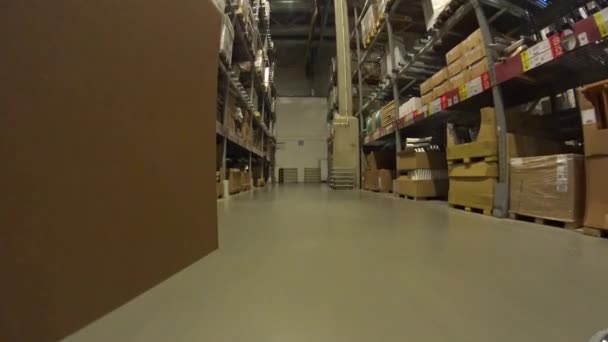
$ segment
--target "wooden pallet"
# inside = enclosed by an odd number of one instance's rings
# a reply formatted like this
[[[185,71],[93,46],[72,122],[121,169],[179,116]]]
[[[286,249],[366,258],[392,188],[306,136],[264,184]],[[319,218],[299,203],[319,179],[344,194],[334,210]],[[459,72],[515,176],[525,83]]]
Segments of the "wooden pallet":
[[[465,206],[454,204],[450,204],[451,207],[456,209],[463,210],[468,212],[481,214],[489,216],[492,216],[492,210],[490,209],[484,208],[486,209],[480,208],[476,208]]]
[[[579,228],[582,226],[582,222],[567,222],[563,221],[532,216],[523,214],[515,213],[510,213],[508,218],[515,220],[533,223],[561,228],[567,229],[571,230]]]
[[[484,157],[477,157],[461,158],[450,160],[447,161],[448,165],[459,164],[468,164],[480,162],[498,162],[498,157],[496,156],[488,156]]]
[[[417,197],[399,194],[399,197],[402,198],[415,201],[445,201],[446,199],[446,197],[440,197],[442,196],[436,197]]]
[[[582,227],[581,232],[585,235],[600,238],[608,239],[608,230],[592,228],[588,227]]]

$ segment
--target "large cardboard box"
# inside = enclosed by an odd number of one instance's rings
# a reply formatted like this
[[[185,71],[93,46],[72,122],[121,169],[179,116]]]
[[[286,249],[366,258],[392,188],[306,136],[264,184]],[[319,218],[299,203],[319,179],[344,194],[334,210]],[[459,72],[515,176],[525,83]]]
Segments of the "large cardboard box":
[[[577,89],[577,95],[580,108],[583,126],[583,132],[585,144],[585,156],[591,156],[608,155],[608,81],[602,81]]]
[[[494,195],[495,191],[496,178],[480,177],[451,177],[449,181],[449,191],[448,202],[451,204],[491,211],[493,208]]]
[[[378,180],[379,171],[377,170],[368,170],[365,172],[364,183],[364,189],[367,190],[375,191],[379,191],[379,187]]]
[[[0,342],[44,342],[60,340],[126,303],[190,265],[217,248],[217,199],[214,195],[217,91],[221,16],[212,1],[50,1],[4,0],[0,6],[0,40],[2,47],[0,61],[0,158],[3,162],[0,171],[0,272]],[[118,332],[114,337],[98,338],[103,341],[134,340]]]
[[[369,153],[366,157],[367,165],[367,170],[376,170],[383,169],[394,170],[396,162],[396,156],[394,151],[374,151]]]
[[[240,192],[242,189],[242,178],[240,169],[232,168],[234,169],[229,169],[229,175],[228,179],[229,183],[229,192],[232,194]]]
[[[242,191],[246,191],[251,189],[251,175],[248,171],[244,171],[240,173],[241,178],[240,181],[241,189]]]
[[[445,197],[448,193],[449,182],[448,179],[432,180],[413,180],[406,176],[400,176],[397,180],[397,191],[400,195],[421,198],[441,197]]]
[[[450,89],[447,90],[457,89],[464,85],[466,82],[466,75],[467,73],[468,72],[464,71],[450,78],[448,81],[450,85]]]
[[[608,177],[605,176],[608,174],[608,156],[594,156],[586,158],[586,195],[585,226],[600,229],[608,230]]]
[[[498,168],[498,164],[495,162],[487,162],[483,161],[481,162],[462,164],[454,164],[450,165],[449,170],[449,174],[450,178],[459,177],[493,177],[495,178],[499,176]]]
[[[393,176],[394,172],[391,170],[379,170],[378,173],[378,188],[379,192],[388,193],[393,191],[392,185],[393,187]]]
[[[518,158],[510,159],[510,212],[535,217],[567,222],[575,222],[582,223],[583,217],[585,193],[584,159],[583,155],[568,154]]]
[[[404,170],[427,169],[447,169],[446,153],[442,151],[418,151],[413,148],[409,148],[399,153],[397,157],[397,170]]]
[[[429,104],[433,99],[433,94],[431,91],[430,93],[422,95],[421,98],[421,103],[423,106]]]

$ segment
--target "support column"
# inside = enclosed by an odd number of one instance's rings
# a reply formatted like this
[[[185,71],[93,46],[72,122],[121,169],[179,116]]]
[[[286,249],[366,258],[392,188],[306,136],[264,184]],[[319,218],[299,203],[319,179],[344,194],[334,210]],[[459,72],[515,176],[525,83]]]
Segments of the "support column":
[[[489,72],[492,85],[492,90],[497,126],[499,177],[495,187],[494,206],[494,216],[499,217],[506,217],[508,213],[509,199],[509,193],[508,158],[506,148],[507,132],[505,110],[502,95],[501,86],[496,82],[495,63],[496,59],[493,50],[487,47],[494,42],[490,29],[489,24],[479,0],[470,0],[474,8],[484,43],[488,52],[488,57]]]
[[[335,14],[336,40],[337,54],[336,58],[337,64],[339,115],[352,116],[352,89],[350,59],[350,46],[349,42],[350,38],[349,32],[348,11],[347,0],[334,0]]]

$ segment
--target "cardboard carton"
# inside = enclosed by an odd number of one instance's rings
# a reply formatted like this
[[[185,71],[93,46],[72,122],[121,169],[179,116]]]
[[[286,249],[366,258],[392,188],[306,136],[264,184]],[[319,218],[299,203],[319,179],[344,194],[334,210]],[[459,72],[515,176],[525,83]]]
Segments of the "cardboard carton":
[[[393,191],[393,171],[391,170],[379,170],[378,173],[378,189],[379,191],[384,193],[388,193]]]
[[[608,81],[602,81],[577,89],[577,95],[581,112],[583,127],[583,132],[585,144],[585,156],[592,156],[608,155]]]
[[[466,72],[462,72],[450,78],[448,82],[450,83],[450,88],[449,90],[461,88],[459,87],[463,86],[466,82]]]
[[[489,71],[488,62],[489,61],[485,58],[484,58],[479,61],[475,63],[468,68],[468,72],[466,75],[466,82],[468,82],[480,76],[484,73]]]
[[[498,164],[495,162],[487,162],[483,161],[481,162],[461,164],[456,164],[450,165],[449,170],[449,174],[450,178],[461,177],[474,177],[495,178],[499,176],[498,168]]]
[[[365,173],[364,185],[364,189],[374,191],[379,191],[379,187],[378,180],[379,171],[377,170],[367,170]]]
[[[433,94],[432,92],[421,96],[421,103],[423,106],[429,104],[433,99]]]
[[[420,92],[422,96],[429,93],[433,90],[433,85],[432,78],[430,78],[420,84]]]
[[[483,37],[481,32],[480,29],[477,29],[462,42],[463,49],[465,53],[470,50],[472,50],[479,46],[485,46],[485,45],[483,41]]]
[[[484,58],[485,58],[486,54],[486,50],[484,45],[480,45],[469,51],[465,54],[463,58],[465,59],[465,65],[468,66],[472,65]]]
[[[456,177],[449,180],[449,192],[448,201],[450,204],[486,210],[492,210],[494,197],[496,178],[480,177]]]
[[[442,151],[426,151],[418,152],[414,149],[410,148],[399,153],[397,157],[397,170],[433,169],[447,169],[446,153]]]
[[[442,96],[448,91],[452,89],[449,80],[447,80],[442,83],[434,88],[433,91],[433,98],[438,98]]]
[[[567,222],[582,222],[583,217],[585,192],[584,165],[584,159],[583,155],[567,154],[534,157],[514,158],[510,160],[510,212],[535,217]]]
[[[229,169],[229,175],[228,179],[229,183],[229,190],[231,194],[233,193],[237,193],[241,191],[241,171],[238,169]]]
[[[464,48],[463,44],[462,43],[457,45],[452,49],[446,53],[446,61],[448,65],[455,63],[458,60],[463,56]]]
[[[413,180],[406,176],[400,176],[397,180],[397,191],[400,195],[418,198],[445,197],[448,192],[449,182],[447,179],[435,180]]]
[[[439,86],[443,83],[448,79],[448,74],[447,67],[442,69],[436,73],[431,77],[431,87],[435,88]]]
[[[465,70],[467,65],[466,63],[466,59],[465,58],[461,58],[456,61],[448,66],[447,68],[449,77],[453,77]]]
[[[608,172],[608,156],[593,156],[586,158],[586,195],[585,226],[600,229],[608,230],[608,179],[606,175]]]

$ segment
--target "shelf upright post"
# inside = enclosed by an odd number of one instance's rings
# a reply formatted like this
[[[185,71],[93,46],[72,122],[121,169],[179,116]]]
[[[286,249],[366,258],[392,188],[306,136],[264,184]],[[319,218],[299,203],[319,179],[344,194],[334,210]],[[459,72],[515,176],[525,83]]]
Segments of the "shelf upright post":
[[[398,120],[400,103],[399,94],[399,90],[397,82],[398,75],[396,70],[397,68],[395,57],[395,50],[394,35],[391,22],[390,21],[390,13],[386,13],[386,25],[388,37],[389,51],[389,57],[391,61],[392,68],[389,71],[393,89],[393,93],[395,109],[395,114]],[[395,131],[395,137],[396,151],[397,153],[401,151],[401,140],[398,128]]]
[[[359,104],[358,108],[359,118],[359,132],[363,131],[364,125],[363,114],[362,109],[363,105],[362,86],[361,63],[359,62],[361,59],[361,45],[359,29],[359,15],[358,10],[356,6],[354,6],[354,15],[355,27],[354,27],[356,43],[357,68],[358,84],[358,92]],[[360,145],[361,175],[367,167],[364,152],[364,147],[362,143]],[[360,14],[363,15],[363,13]]]
[[[224,93],[224,105],[222,109],[223,110],[222,117],[222,126],[226,129],[226,125],[228,118],[227,119],[228,113],[228,106],[230,94],[230,76],[227,69],[223,76],[226,80],[225,84]],[[222,157],[222,166],[221,179],[222,183],[225,180],[226,176],[227,143],[228,139],[227,136],[227,132],[224,131],[222,135],[223,136]]]
[[[496,79],[495,67],[496,59],[493,50],[488,46],[493,43],[493,40],[488,21],[483,10],[480,0],[470,0],[473,5],[484,43],[486,46],[490,78],[492,86],[492,92],[497,125],[499,176],[495,189],[494,206],[494,216],[504,218],[508,215],[509,195],[508,158],[506,148],[507,132],[505,111],[501,88]]]

